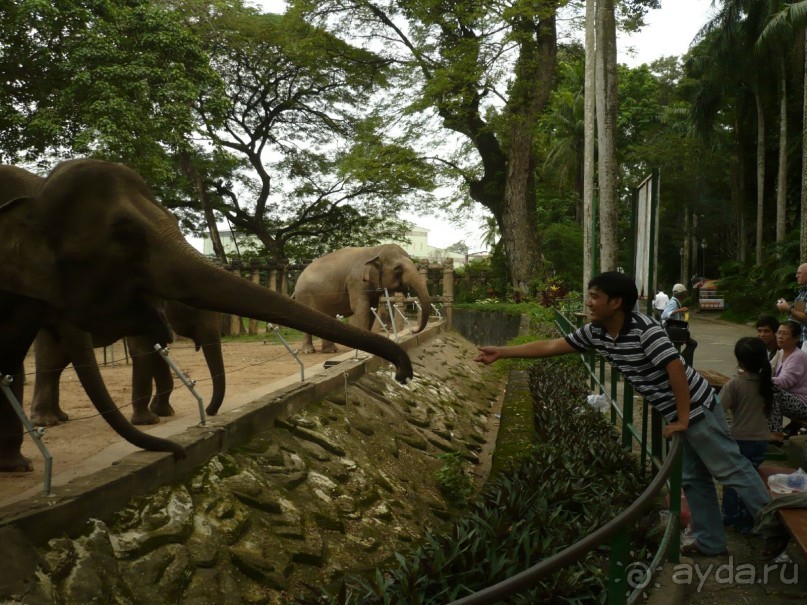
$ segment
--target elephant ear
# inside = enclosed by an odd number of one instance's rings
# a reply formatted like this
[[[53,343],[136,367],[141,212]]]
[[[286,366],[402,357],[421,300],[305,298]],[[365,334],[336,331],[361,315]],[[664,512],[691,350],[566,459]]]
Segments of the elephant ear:
[[[0,207],[0,232],[3,236],[0,240],[0,289],[57,305],[59,299],[56,283],[56,257],[39,229],[35,218],[31,212],[30,198],[21,197],[11,200]]]
[[[381,266],[380,257],[377,255],[365,262],[362,281],[377,284],[380,282]]]

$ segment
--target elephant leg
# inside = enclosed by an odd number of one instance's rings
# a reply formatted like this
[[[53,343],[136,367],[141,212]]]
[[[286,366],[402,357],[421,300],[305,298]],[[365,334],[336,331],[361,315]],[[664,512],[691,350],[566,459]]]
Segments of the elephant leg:
[[[150,411],[158,416],[167,417],[175,415],[175,412],[169,401],[174,388],[174,382],[170,367],[168,365],[157,352],[151,352],[150,359],[152,373],[156,387],[156,391],[148,407]]]
[[[30,472],[34,469],[30,459],[22,455],[21,448],[23,438],[22,423],[5,395],[0,392],[0,472]],[[24,379],[23,365],[19,365],[16,371],[12,374],[13,380],[10,389],[19,403],[23,402]]]
[[[334,342],[323,339],[322,341],[321,352],[324,353],[335,353],[339,351]]]
[[[132,358],[132,410],[131,422],[135,425],[147,425],[160,423],[160,418],[156,414],[149,410],[149,403],[152,396],[153,364],[153,357],[160,355],[152,350],[149,344],[149,339],[139,336],[127,337],[127,341]]]
[[[213,388],[210,401],[206,409],[206,413],[210,415],[216,415],[224,399],[226,387],[226,378],[220,341],[217,338],[215,341],[201,346],[211,375]],[[218,338],[218,331],[216,335]]]
[[[314,353],[315,349],[313,345],[312,338],[311,334],[305,333],[304,335],[302,347],[300,351],[303,353]]]
[[[64,369],[70,362],[69,357],[63,348],[61,343],[49,329],[41,329],[35,340],[35,364],[36,370],[34,388],[31,407],[30,419],[35,426],[54,426],[69,419],[68,415],[60,408],[60,378]]]

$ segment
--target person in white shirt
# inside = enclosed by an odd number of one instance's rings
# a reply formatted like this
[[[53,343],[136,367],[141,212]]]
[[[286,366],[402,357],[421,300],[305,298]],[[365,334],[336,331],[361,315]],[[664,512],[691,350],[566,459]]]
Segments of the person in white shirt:
[[[669,301],[668,295],[661,290],[658,290],[653,300],[654,317],[660,321],[661,317],[661,313],[663,312]]]

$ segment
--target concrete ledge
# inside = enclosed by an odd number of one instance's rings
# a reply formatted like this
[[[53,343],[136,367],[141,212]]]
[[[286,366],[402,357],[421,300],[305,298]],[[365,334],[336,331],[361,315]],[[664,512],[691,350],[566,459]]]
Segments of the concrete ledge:
[[[279,388],[237,408],[208,419],[207,427],[195,426],[170,436],[186,448],[187,457],[176,461],[170,453],[138,451],[127,455],[107,468],[73,480],[64,485],[54,487],[50,496],[38,495],[0,508],[0,527],[11,525],[21,530],[32,543],[40,544],[55,536],[77,532],[83,523],[91,518],[103,519],[125,506],[132,497],[147,493],[160,487],[182,481],[217,454],[242,445],[267,427],[271,427],[276,419],[291,416],[308,404],[344,387],[346,374],[350,382],[391,363],[386,360],[360,352],[356,360],[354,350],[335,358],[340,364],[319,372],[301,384],[297,375],[281,382]],[[448,329],[444,323],[430,325],[421,333],[402,337],[399,343],[404,350],[412,350]]]

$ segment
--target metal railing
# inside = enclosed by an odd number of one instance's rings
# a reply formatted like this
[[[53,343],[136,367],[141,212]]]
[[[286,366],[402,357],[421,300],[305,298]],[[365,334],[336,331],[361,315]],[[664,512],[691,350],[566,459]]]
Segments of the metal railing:
[[[628,508],[596,531],[558,553],[499,583],[455,601],[449,605],[483,605],[492,604],[536,586],[542,579],[576,561],[610,539],[610,558],[607,601],[608,605],[630,605],[640,598],[664,559],[674,563],[678,563],[680,546],[681,478],[681,437],[677,433],[669,442],[662,437],[662,417],[643,400],[641,426],[634,424],[634,397],[632,388],[624,380],[620,398],[619,385],[621,375],[612,367],[606,384],[606,361],[594,352],[581,355],[590,377],[592,390],[598,390],[608,398],[612,423],[621,425],[622,447],[633,449],[635,441],[638,445],[642,468],[657,471],[650,484]],[[632,571],[629,559],[630,547],[630,530],[634,521],[653,505],[665,484],[669,490],[670,520],[663,534],[657,553],[651,562],[643,566],[644,577],[627,577]],[[562,333],[568,333],[584,320],[581,313],[573,324],[561,311],[555,309],[555,324]]]

